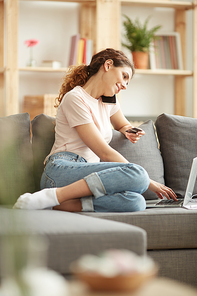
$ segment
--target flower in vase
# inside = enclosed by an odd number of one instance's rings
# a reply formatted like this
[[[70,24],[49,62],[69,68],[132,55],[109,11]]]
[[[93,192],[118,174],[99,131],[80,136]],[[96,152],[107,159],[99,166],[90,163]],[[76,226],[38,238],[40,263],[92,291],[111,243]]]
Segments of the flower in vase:
[[[25,43],[28,47],[32,47],[38,44],[39,42],[39,40],[33,39],[29,39],[31,40],[26,40]]]
[[[28,47],[30,48],[30,56],[29,60],[27,64],[28,67],[34,67],[36,64],[36,62],[33,58],[33,47],[39,43],[39,40],[35,39],[28,39],[30,40],[26,40],[25,43],[27,46]]]

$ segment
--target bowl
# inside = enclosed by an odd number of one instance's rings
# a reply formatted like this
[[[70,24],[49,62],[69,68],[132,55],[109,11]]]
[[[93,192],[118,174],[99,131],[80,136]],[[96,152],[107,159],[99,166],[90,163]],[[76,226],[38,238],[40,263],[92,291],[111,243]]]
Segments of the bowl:
[[[133,291],[137,289],[143,284],[147,281],[153,278],[157,275],[158,271],[158,269],[156,265],[152,268],[152,269],[146,272],[141,273],[135,272],[128,274],[117,275],[112,277],[108,277],[95,273],[82,271],[84,272],[78,272],[77,270],[73,271],[73,273],[77,279],[88,285],[92,290],[97,291]]]

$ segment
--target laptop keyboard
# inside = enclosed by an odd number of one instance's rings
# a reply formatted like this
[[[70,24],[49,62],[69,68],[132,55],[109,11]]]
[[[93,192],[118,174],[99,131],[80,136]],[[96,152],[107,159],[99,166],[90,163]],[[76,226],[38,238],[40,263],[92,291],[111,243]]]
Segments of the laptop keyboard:
[[[172,199],[168,200],[169,199],[165,200],[162,200],[157,203],[157,205],[171,205],[176,206],[177,205],[178,206],[182,204],[183,203],[183,199],[178,199],[178,201],[176,201]]]

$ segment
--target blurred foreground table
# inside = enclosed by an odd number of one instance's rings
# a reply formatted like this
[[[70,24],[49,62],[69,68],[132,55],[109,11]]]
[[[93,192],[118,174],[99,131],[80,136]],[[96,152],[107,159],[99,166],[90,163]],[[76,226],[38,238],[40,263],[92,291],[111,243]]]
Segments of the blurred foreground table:
[[[69,296],[197,296],[197,289],[178,282],[169,279],[161,278],[157,278],[155,279],[147,282],[142,285],[138,290],[131,292],[98,292],[90,290],[87,286],[80,282],[76,281],[71,281],[69,284]]]

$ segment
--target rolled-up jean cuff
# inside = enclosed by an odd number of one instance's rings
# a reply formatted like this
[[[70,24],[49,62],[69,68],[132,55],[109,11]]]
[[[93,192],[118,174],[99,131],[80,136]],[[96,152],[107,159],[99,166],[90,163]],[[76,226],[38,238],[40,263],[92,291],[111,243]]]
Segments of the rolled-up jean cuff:
[[[82,208],[82,212],[94,212],[94,210],[92,198],[91,196],[87,197],[83,197],[79,200],[81,200]]]
[[[84,179],[86,182],[90,190],[94,196],[96,198],[97,198],[106,194],[106,192],[103,184],[100,178],[96,172],[93,173],[85,177],[84,178]]]

